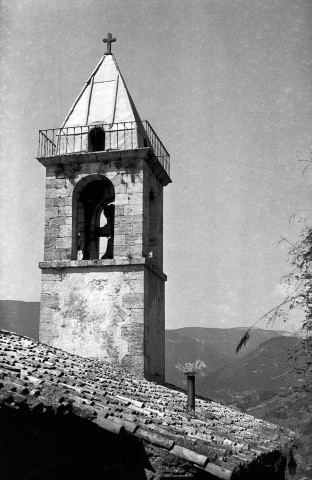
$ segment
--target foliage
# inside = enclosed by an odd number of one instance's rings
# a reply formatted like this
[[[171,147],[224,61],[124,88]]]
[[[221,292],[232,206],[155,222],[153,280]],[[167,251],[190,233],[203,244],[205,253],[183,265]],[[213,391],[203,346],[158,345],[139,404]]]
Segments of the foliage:
[[[304,314],[304,319],[302,325],[301,339],[296,347],[290,356],[290,359],[293,363],[294,370],[298,376],[301,376],[302,385],[298,388],[301,390],[312,391],[312,227],[308,223],[309,219],[305,218],[298,219],[303,225],[297,241],[293,244],[288,238],[282,238],[279,243],[286,242],[289,246],[289,261],[291,268],[290,272],[282,279],[287,288],[285,289],[286,295],[283,301],[267,312],[261,317],[245,332],[236,349],[237,354],[248,340],[250,332],[254,325],[263,320],[272,324],[277,318],[281,318],[286,322],[291,312],[295,309],[300,309]]]
[[[176,368],[184,373],[198,373],[201,368],[205,367],[205,365],[203,361],[201,360],[197,360],[194,362],[187,362],[183,364],[178,363],[176,366]]]

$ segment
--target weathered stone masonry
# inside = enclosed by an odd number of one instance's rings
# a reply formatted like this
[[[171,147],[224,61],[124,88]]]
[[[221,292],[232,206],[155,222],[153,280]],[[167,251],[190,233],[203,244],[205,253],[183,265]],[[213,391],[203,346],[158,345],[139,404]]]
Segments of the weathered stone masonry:
[[[41,163],[46,166],[46,215],[44,261],[39,265],[42,269],[42,285],[40,335],[41,341],[69,352],[121,365],[128,369],[134,369],[139,375],[164,377],[164,282],[166,278],[162,271],[162,223],[163,188],[161,175],[155,175],[150,148],[143,148],[124,152],[99,152],[95,154],[73,155],[40,158]],[[77,260],[73,247],[75,240],[74,225],[76,221],[75,187],[82,182],[86,183],[107,178],[115,189],[114,259]]]
[[[46,211],[44,261],[40,265],[42,272],[42,292],[40,322],[40,340],[52,346],[87,357],[95,357],[104,362],[120,365],[128,370],[133,370],[140,376],[164,378],[164,314],[164,286],[166,277],[163,273],[163,187],[170,183],[170,158],[169,154],[148,122],[142,122],[127,89],[114,56],[109,49],[104,55],[87,81],[60,128],[40,131],[38,160],[46,167]]]

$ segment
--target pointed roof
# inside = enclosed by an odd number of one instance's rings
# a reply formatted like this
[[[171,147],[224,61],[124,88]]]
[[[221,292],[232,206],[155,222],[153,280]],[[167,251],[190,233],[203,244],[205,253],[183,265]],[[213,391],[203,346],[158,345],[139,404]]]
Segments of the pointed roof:
[[[86,83],[84,87],[66,117],[62,127],[84,126],[98,124],[111,124],[123,122],[136,122],[141,124],[140,118],[128,91],[113,54],[104,54],[104,55]]]

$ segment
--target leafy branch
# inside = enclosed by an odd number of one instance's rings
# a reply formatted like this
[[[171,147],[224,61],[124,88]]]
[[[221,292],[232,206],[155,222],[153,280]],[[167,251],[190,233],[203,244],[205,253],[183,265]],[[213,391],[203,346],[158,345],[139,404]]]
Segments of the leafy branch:
[[[309,218],[306,216],[303,220],[301,217],[300,222],[304,220],[304,226],[301,230],[298,240],[294,243],[287,238],[282,238],[277,244],[285,242],[289,245],[289,260],[291,267],[291,272],[283,277],[290,290],[282,302],[275,306],[255,321],[251,327],[246,331],[236,348],[236,354],[242,349],[249,339],[252,328],[261,321],[266,320],[270,323],[274,323],[276,319],[282,317],[286,322],[290,313],[294,309],[300,309],[304,312],[305,318],[301,327],[304,337],[298,342],[298,346],[290,358],[294,361],[294,372],[302,376],[303,386],[298,388],[309,391],[312,387],[312,227],[308,225]]]

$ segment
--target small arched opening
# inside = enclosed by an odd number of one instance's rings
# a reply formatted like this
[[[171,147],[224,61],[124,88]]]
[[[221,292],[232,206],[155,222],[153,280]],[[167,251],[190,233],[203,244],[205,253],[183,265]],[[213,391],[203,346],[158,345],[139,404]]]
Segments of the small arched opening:
[[[73,242],[72,259],[85,260],[104,258],[113,258],[114,251],[114,206],[115,194],[112,182],[105,177],[100,175],[92,176],[80,180],[75,188],[73,198]]]
[[[91,130],[90,131],[88,137],[88,151],[90,152],[103,151],[105,150],[105,133],[102,127],[96,127]]]

